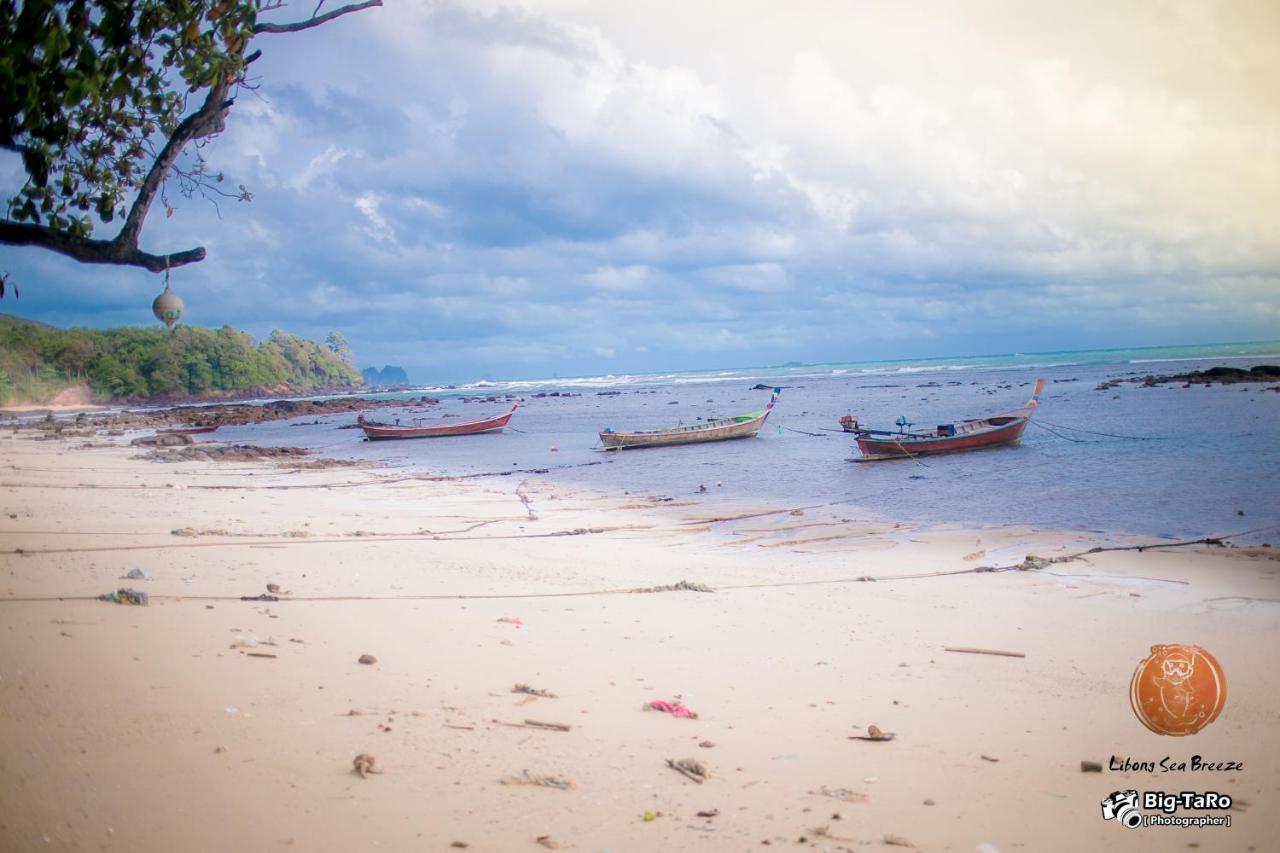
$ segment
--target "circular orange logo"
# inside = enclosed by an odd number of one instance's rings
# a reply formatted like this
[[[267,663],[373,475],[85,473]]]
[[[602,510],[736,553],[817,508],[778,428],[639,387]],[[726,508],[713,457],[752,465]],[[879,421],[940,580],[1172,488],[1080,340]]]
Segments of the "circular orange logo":
[[[1224,706],[1227,692],[1224,672],[1215,658],[1203,648],[1193,645],[1156,645],[1151,648],[1151,654],[1139,663],[1132,678],[1130,693],[1131,705],[1139,720],[1150,730],[1160,735],[1183,736],[1194,734],[1216,719]]]

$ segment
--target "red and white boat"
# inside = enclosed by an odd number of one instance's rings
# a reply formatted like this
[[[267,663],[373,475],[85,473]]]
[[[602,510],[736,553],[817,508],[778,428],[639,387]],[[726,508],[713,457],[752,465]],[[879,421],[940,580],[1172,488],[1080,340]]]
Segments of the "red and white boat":
[[[861,428],[851,414],[839,419],[844,431],[856,434],[856,444],[865,460],[903,458],[980,449],[1017,444],[1038,405],[1045,381],[1037,378],[1032,395],[1025,406],[999,415],[939,425],[936,429],[925,431],[908,431],[904,419],[899,418],[900,432],[894,432]]]
[[[441,422],[424,423],[417,419],[413,425],[389,424],[366,420],[362,412],[356,420],[369,440],[440,437],[476,434],[503,430],[520,405],[517,401],[507,413],[482,419],[449,423]]]

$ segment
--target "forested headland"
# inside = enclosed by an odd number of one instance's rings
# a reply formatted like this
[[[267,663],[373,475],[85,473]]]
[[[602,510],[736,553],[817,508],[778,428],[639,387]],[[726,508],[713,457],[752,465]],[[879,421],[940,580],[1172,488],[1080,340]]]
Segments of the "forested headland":
[[[305,393],[362,386],[362,375],[352,366],[352,353],[339,333],[331,333],[323,344],[275,330],[260,342],[228,325],[216,330],[184,325],[173,329],[128,327],[101,330],[81,328],[61,329],[0,314],[0,404],[47,403],[70,389],[86,390],[94,401],[168,401],[192,398],[225,398],[263,394]]]

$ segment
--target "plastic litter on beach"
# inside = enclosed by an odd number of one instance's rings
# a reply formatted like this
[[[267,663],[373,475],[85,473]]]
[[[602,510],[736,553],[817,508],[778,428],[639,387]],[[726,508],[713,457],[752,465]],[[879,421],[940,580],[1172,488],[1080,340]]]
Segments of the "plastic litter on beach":
[[[500,780],[500,784],[507,785],[530,785],[553,788],[561,790],[568,790],[574,787],[572,781],[549,775],[533,774],[526,769],[520,776],[510,776]]]
[[[831,789],[824,785],[818,789],[809,791],[810,794],[829,797],[835,799],[850,802],[867,802],[869,798],[867,794],[859,792],[846,788]]]
[[[671,702],[664,700],[653,700],[644,705],[644,710],[654,710],[671,714],[677,717],[693,719],[698,719],[698,714],[692,710],[678,702]]]
[[[903,836],[890,833],[885,835],[883,840],[886,845],[908,848],[913,848],[916,846]]]
[[[146,606],[149,602],[149,598],[147,593],[129,588],[120,588],[111,592],[98,596],[98,600],[107,601],[120,604]]]
[[[121,579],[144,580],[152,580],[142,569],[134,568],[124,575],[120,576]]]
[[[518,617],[500,617],[496,621],[500,623],[513,624],[519,626],[523,625],[522,619]]]
[[[551,836],[547,835],[538,836],[535,840],[538,844],[548,849],[560,849],[560,844],[554,840]]]
[[[1081,772],[1093,772],[1102,773],[1103,768],[1101,763],[1087,760],[1082,760],[1080,764]]]
[[[367,665],[371,665],[377,663],[377,659],[374,655],[368,654],[361,654],[358,659],[358,663]]]

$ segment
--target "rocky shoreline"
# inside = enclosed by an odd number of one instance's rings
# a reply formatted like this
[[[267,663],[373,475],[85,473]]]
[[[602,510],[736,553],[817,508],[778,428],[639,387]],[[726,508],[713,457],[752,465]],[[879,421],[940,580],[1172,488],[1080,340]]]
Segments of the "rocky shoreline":
[[[1183,383],[1184,387],[1200,384],[1208,386],[1215,383],[1224,384],[1251,383],[1273,383],[1280,382],[1280,365],[1258,365],[1248,369],[1222,366],[1184,373],[1159,376],[1152,374],[1124,379],[1114,379],[1099,384],[1095,390],[1109,390],[1117,387],[1123,382],[1135,383],[1143,387],[1150,387],[1170,383]]]
[[[432,406],[440,402],[435,398],[424,396],[410,399],[377,400],[358,397],[348,397],[317,400],[280,400],[259,404],[241,402],[198,406],[190,405],[161,409],[136,411],[80,412],[72,418],[58,419],[50,412],[42,419],[20,421],[15,418],[12,424],[14,429],[34,429],[49,433],[49,437],[70,437],[91,435],[100,430],[115,432],[124,430],[175,427],[209,427],[238,426],[299,417],[352,413],[378,408],[412,406]]]

